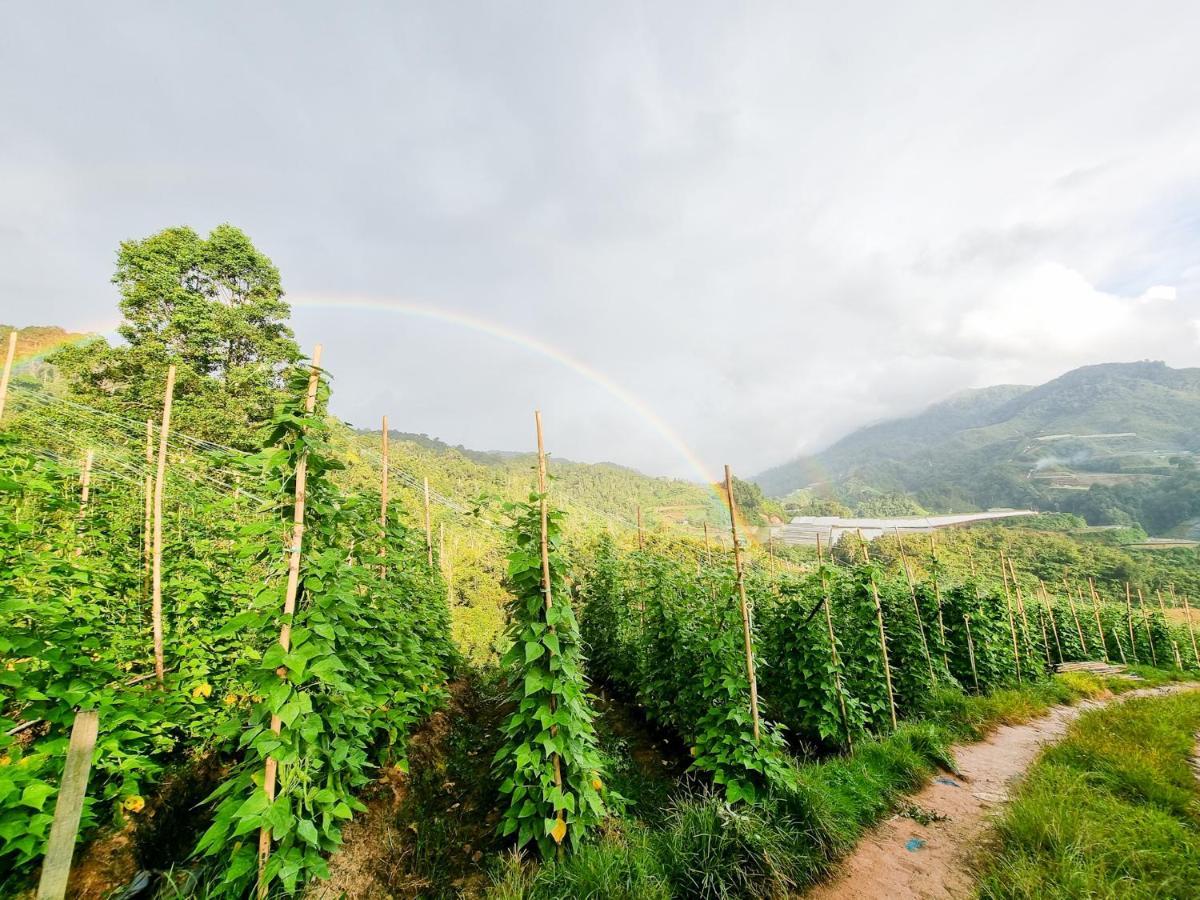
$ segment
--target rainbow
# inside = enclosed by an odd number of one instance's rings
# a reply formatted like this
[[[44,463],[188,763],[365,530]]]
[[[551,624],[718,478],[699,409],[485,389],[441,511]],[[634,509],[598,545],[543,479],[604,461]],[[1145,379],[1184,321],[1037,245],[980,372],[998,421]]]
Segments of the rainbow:
[[[293,306],[314,309],[351,309],[395,313],[465,328],[523,348],[549,359],[593,383],[620,401],[656,431],[688,464],[702,482],[711,487],[718,481],[700,458],[665,420],[645,402],[599,369],[540,339],[475,315],[403,300],[342,296],[291,295],[288,299]]]

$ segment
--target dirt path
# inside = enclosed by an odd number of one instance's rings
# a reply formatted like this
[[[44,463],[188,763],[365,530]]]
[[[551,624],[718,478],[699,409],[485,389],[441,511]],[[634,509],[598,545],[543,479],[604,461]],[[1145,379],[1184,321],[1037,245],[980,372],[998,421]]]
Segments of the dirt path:
[[[804,895],[807,900],[846,900],[850,898],[898,900],[970,897],[974,883],[967,855],[987,829],[990,809],[1007,799],[1011,787],[1035,759],[1043,747],[1061,738],[1073,720],[1085,711],[1130,697],[1159,695],[1195,687],[1191,685],[1170,685],[1125,693],[1114,698],[1055,708],[1046,716],[1024,725],[1000,727],[982,742],[956,746],[953,751],[961,775],[940,774],[910,802],[931,816],[928,826],[897,814],[868,833],[828,880]]]

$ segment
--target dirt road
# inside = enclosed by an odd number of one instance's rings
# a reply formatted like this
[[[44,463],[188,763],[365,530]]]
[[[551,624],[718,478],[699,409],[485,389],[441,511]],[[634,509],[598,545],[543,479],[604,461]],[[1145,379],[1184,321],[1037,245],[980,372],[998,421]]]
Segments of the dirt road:
[[[901,815],[892,817],[867,834],[848,858],[837,868],[829,880],[803,895],[808,900],[873,900],[914,900],[920,898],[958,898],[970,896],[974,882],[968,856],[986,830],[991,809],[1006,800],[1011,788],[1046,745],[1061,739],[1071,722],[1084,711],[1132,697],[1158,695],[1191,688],[1195,685],[1172,685],[1129,692],[1107,700],[1083,702],[1073,706],[1056,707],[1048,715],[1020,726],[1002,726],[981,742],[953,748],[960,775],[941,774],[910,801],[933,817],[927,826]]]

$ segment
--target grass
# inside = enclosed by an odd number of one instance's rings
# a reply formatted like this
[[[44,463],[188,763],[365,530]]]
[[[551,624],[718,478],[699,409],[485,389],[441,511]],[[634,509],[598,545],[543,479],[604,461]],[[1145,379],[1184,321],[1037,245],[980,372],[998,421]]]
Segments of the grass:
[[[1100,898],[1200,898],[1200,789],[1189,763],[1200,727],[1200,692],[1165,697],[1139,698],[1081,715],[1062,742],[1046,752],[1032,768],[997,827],[998,849],[982,873],[980,892],[983,898],[1095,897]]]
[[[645,897],[782,897],[821,879],[834,863],[853,848],[864,831],[897,809],[940,768],[955,769],[950,747],[956,741],[979,739],[998,725],[1022,723],[1043,714],[1055,705],[1175,680],[1171,673],[1140,669],[1143,680],[1104,679],[1079,672],[976,697],[949,690],[934,693],[923,716],[885,737],[857,744],[853,753],[796,766],[797,789],[773,795],[751,807],[730,807],[703,789],[682,790],[657,814],[640,803],[635,806],[642,821],[613,822],[601,839],[570,856],[538,866],[509,854],[493,874],[493,896],[505,900],[554,900],[558,898]]]

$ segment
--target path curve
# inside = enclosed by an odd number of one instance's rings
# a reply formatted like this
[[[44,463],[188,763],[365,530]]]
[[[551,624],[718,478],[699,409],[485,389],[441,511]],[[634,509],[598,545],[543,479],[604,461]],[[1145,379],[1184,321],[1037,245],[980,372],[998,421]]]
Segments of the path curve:
[[[1046,745],[1061,739],[1069,726],[1082,712],[1132,697],[1161,695],[1193,688],[1197,685],[1176,684],[1132,691],[1102,700],[1083,701],[1074,705],[1054,707],[1047,715],[1022,725],[999,727],[981,742],[954,746],[953,752],[960,774],[940,773],[925,789],[910,798],[912,804],[939,817],[926,826],[897,814],[876,827],[862,838],[853,852],[834,871],[831,878],[802,895],[808,900],[924,900],[971,897],[975,883],[968,856],[988,827],[990,810],[1007,799],[1011,788]]]

